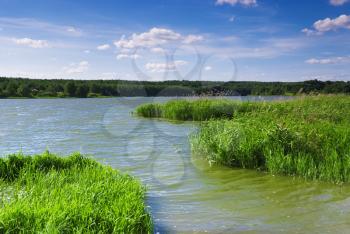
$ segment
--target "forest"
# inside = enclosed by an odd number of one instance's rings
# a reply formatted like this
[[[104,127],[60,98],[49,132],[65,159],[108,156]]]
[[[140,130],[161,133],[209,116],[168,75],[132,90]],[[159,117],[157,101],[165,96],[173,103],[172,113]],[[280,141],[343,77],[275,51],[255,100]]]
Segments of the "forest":
[[[138,96],[237,96],[260,95],[286,95],[309,94],[350,94],[350,81],[330,81],[310,80],[302,82],[260,82],[242,81],[222,82],[200,81],[162,81],[158,82],[142,81],[108,80],[61,80],[12,78],[0,77],[0,98],[57,98],[74,97],[78,98],[99,97]]]

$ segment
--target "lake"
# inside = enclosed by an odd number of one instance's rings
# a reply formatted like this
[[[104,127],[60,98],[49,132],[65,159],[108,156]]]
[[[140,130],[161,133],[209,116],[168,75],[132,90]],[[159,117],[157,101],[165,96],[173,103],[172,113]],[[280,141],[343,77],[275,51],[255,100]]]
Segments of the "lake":
[[[188,136],[198,128],[197,124],[191,123],[176,124],[163,121],[133,117],[131,113],[137,105],[150,102],[164,102],[172,98],[136,98],[86,99],[24,99],[0,100],[0,155],[4,156],[21,151],[26,154],[41,153],[46,150],[63,155],[78,151],[120,170],[131,174],[138,178],[148,187],[147,202],[154,219],[156,232],[165,233],[231,233],[235,232],[262,233],[345,233],[350,231],[350,185],[341,186],[322,182],[306,181],[302,179],[272,175],[255,171],[239,169],[230,169],[223,167],[210,167],[200,158],[191,157]],[[236,99],[268,100],[285,97],[244,97],[230,97]]]

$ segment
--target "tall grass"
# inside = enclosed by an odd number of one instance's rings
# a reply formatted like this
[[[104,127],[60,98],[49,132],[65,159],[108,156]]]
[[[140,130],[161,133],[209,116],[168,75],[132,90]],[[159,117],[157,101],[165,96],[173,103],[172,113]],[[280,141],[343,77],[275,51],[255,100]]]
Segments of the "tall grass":
[[[20,155],[12,155],[0,161],[0,194],[1,198],[0,205],[0,233],[152,233],[152,222],[150,216],[145,209],[144,198],[144,189],[138,181],[111,168],[100,164],[91,159],[84,158],[78,153],[65,158],[58,157],[47,152],[42,155],[32,157]]]
[[[256,104],[252,102],[242,102],[223,99],[216,100],[214,99],[211,100],[207,99],[199,99],[197,100],[173,100],[163,104],[154,103],[142,105],[136,108],[135,112],[137,116],[152,118],[164,118],[172,120],[189,121],[203,121],[215,118],[232,118],[235,112],[247,111],[251,109],[258,108]]]
[[[139,108],[139,115],[146,116],[148,110],[154,110],[153,105],[158,107],[159,116],[149,113],[149,117],[158,117],[183,120],[208,120],[201,123],[200,129],[191,136],[191,145],[193,153],[204,156],[212,164],[219,164],[234,167],[255,169],[278,174],[298,176],[310,179],[318,179],[338,183],[350,181],[350,96],[324,96],[302,97],[286,101],[258,102],[242,102],[222,100],[173,101],[162,105],[152,104]],[[146,114],[142,114],[144,109]]]
[[[282,102],[262,103],[260,108],[247,112],[237,113],[232,120],[213,120],[202,124],[200,130],[191,137],[192,152],[203,155],[213,164],[220,164],[235,167],[248,168],[268,171],[274,174],[280,174],[304,177],[310,179],[318,179],[338,183],[350,181],[350,97],[342,96],[321,96],[304,98],[292,101]]]

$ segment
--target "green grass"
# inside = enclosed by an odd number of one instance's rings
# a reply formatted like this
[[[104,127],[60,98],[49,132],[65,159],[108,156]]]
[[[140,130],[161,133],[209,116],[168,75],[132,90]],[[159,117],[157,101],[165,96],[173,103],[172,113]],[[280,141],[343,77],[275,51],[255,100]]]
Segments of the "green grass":
[[[174,101],[158,106],[160,117],[183,120],[210,120],[202,122],[199,130],[191,136],[191,147],[193,153],[205,157],[212,164],[219,164],[233,167],[254,169],[271,172],[269,173],[303,177],[309,179],[316,179],[338,183],[350,182],[350,96],[325,96],[301,97],[294,100],[265,102],[240,102],[224,100]],[[154,113],[146,111],[155,109],[156,103],[138,108],[138,114],[144,116],[148,115],[155,117]],[[221,109],[230,110],[226,116]]]
[[[256,103],[250,102],[242,102],[223,99],[206,99],[188,100],[182,99],[184,100],[173,100],[168,102],[164,104],[153,103],[141,105],[136,108],[135,113],[136,115],[141,117],[156,118],[163,118],[172,120],[189,121],[203,121],[215,118],[215,119],[226,118],[232,118],[235,112],[244,112],[252,109],[257,107]]]
[[[138,181],[128,175],[124,175],[108,166],[104,166],[91,159],[85,158],[79,154],[74,154],[68,157],[60,158],[47,152],[42,155],[32,157],[20,155],[11,155],[4,159],[0,159],[0,233],[152,233],[152,223],[150,215],[146,211],[144,202],[145,190]]]

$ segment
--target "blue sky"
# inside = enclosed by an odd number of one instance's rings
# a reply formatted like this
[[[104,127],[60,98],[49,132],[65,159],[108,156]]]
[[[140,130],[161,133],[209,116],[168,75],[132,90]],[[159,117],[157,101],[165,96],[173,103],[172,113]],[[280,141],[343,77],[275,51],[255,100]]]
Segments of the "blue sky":
[[[245,80],[268,81],[296,81],[313,79],[328,80],[350,80],[350,0],[225,0],[156,0],[140,1],[126,0],[106,1],[80,0],[0,0],[0,76],[39,78],[158,80],[220,80],[224,81]]]

